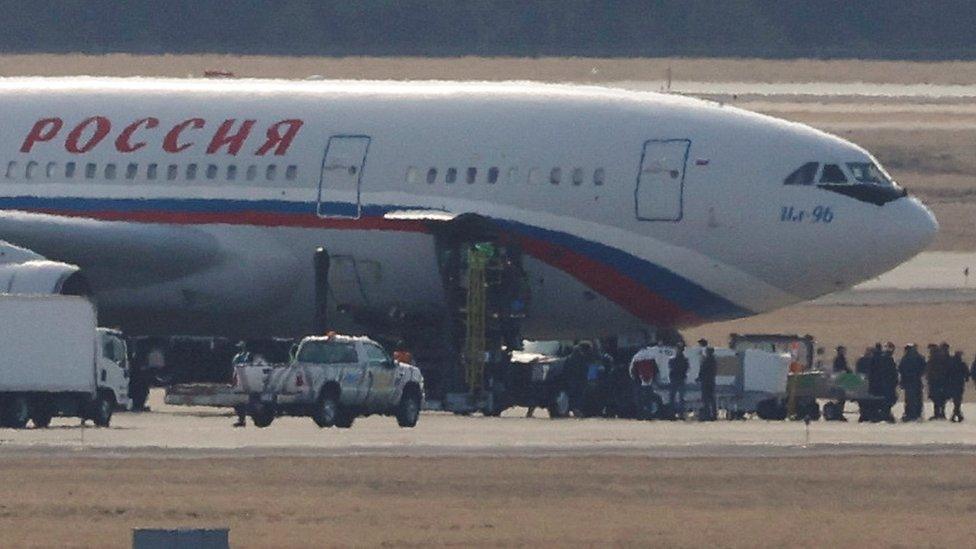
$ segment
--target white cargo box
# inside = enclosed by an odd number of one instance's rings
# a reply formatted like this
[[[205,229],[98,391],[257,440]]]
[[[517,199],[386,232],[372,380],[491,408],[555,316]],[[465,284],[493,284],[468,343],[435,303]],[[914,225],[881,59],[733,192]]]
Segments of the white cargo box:
[[[81,297],[54,295],[0,295],[0,391],[86,392],[94,394],[96,386],[96,312],[91,302]]]
[[[785,393],[791,359],[790,354],[769,352],[756,349],[749,349],[744,352],[743,366],[744,372],[743,387],[745,391],[751,391],[773,393]]]
[[[746,391],[777,393],[785,393],[790,360],[790,355],[764,351],[756,349],[750,349],[740,356],[734,350],[726,348],[714,348],[717,365],[716,386],[734,387]],[[659,383],[665,385],[670,383],[668,366],[670,359],[675,356],[676,348],[658,346],[651,349],[652,354],[659,367]],[[692,384],[699,374],[701,362],[704,356],[704,349],[700,347],[688,347],[684,353],[689,363],[688,382]]]

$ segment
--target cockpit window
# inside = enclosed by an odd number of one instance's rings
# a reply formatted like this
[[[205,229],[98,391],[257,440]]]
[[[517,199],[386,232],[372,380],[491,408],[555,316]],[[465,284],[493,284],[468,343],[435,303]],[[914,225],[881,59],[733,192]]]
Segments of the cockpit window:
[[[819,165],[817,162],[808,162],[789,175],[784,181],[784,185],[812,185]]]
[[[823,169],[820,179],[820,183],[825,184],[843,184],[848,182],[848,180],[842,169],[836,164],[826,164]]]
[[[893,185],[892,181],[881,170],[876,164],[870,163],[846,163],[853,177],[859,183],[889,186]]]

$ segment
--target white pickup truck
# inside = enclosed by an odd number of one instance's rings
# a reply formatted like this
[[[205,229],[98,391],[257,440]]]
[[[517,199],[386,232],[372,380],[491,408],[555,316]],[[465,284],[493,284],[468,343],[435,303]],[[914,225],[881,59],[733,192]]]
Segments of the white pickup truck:
[[[349,428],[356,417],[377,414],[395,416],[400,427],[416,426],[424,398],[423,378],[418,368],[392,360],[382,347],[370,338],[331,335],[304,338],[299,345],[293,361],[287,365],[247,364],[234,366],[234,391],[245,393],[248,399],[247,410],[255,426],[266,427],[279,415],[310,416],[319,427]]]

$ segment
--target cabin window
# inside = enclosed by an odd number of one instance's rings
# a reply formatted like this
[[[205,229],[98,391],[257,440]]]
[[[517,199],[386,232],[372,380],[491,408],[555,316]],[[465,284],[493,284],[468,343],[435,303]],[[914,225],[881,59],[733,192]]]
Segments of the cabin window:
[[[46,169],[46,177],[50,179],[56,177],[57,163],[55,162],[48,162]]]
[[[514,184],[518,182],[519,172],[518,168],[514,167],[509,168],[507,175],[507,183]]]
[[[257,175],[257,165],[249,165],[246,174],[246,178],[248,181],[252,181],[256,179]]]
[[[466,173],[466,182],[469,184],[473,184],[476,182],[477,174],[477,168],[473,167],[468,167]]]
[[[206,178],[212,180],[216,178],[218,171],[218,167],[213,164],[208,164],[206,171]]]
[[[96,164],[92,163],[87,163],[85,170],[85,177],[88,179],[94,179],[97,173],[97,168]]]
[[[237,170],[237,166],[232,164],[227,166],[226,175],[226,180],[232,181],[236,179]]]
[[[540,183],[541,177],[541,173],[539,168],[533,168],[529,170],[528,179],[529,184],[536,184]]]
[[[602,168],[598,168],[594,171],[593,180],[593,184],[596,186],[600,186],[604,185],[605,181],[605,170]]]
[[[428,184],[433,184],[436,182],[437,174],[437,168],[430,168],[427,172],[426,180]]]
[[[847,178],[842,169],[837,164],[828,164],[824,166],[820,179],[820,183],[831,184],[843,184],[848,182]]]
[[[785,178],[784,185],[812,185],[819,165],[817,162],[809,162],[804,164]]]
[[[68,162],[65,166],[65,178],[73,178],[76,170],[76,162]]]
[[[420,180],[420,174],[418,168],[410,166],[407,170],[405,179],[408,184],[417,184]]]
[[[285,178],[289,181],[294,181],[297,177],[297,165],[289,165],[286,169]]]
[[[126,170],[126,179],[132,180],[136,178],[138,170],[138,165],[134,163],[128,163]]]
[[[178,166],[174,164],[170,164],[167,168],[167,180],[176,180],[178,176]]]
[[[453,167],[447,169],[445,180],[446,183],[451,184],[455,183],[457,176],[457,169]]]
[[[116,176],[116,166],[113,162],[105,165],[104,172],[104,178],[108,180],[114,180]]]
[[[151,180],[155,180],[157,177],[157,171],[158,167],[156,163],[150,163],[147,167],[146,175],[147,179]]]
[[[266,167],[266,171],[265,176],[266,180],[271,181],[275,179],[276,175],[276,164],[271,164]]]
[[[491,167],[488,171],[488,176],[487,180],[489,184],[494,184],[497,182],[499,175],[499,169],[496,167]]]
[[[197,173],[197,164],[191,163],[186,166],[185,175],[185,180],[195,180]]]
[[[36,175],[35,173],[37,169],[37,161],[29,161],[26,166],[25,175],[26,179],[33,179]]]
[[[572,172],[572,183],[574,186],[578,186],[582,185],[584,178],[584,170],[581,168],[574,168]]]
[[[894,185],[890,178],[882,170],[878,165],[871,163],[846,163],[856,181],[860,183],[887,186],[892,186]]]
[[[561,168],[556,167],[551,169],[550,176],[550,183],[554,185],[559,185],[561,180],[561,174],[562,176]]]

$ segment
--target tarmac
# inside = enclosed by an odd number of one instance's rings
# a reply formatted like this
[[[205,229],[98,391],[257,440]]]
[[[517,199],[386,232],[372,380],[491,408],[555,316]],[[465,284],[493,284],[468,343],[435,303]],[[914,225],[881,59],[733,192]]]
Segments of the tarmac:
[[[358,418],[351,429],[320,429],[308,418],[279,418],[268,428],[232,428],[234,419],[228,410],[162,405],[162,392],[157,390],[151,397],[152,412],[115,414],[110,428],[81,427],[78,419],[55,419],[49,429],[0,430],[0,457],[56,456],[201,458],[216,457],[402,456],[407,457],[498,456],[531,457],[612,455],[666,457],[768,457],[862,455],[976,455],[976,404],[963,405],[972,422],[959,424],[932,421],[904,424],[859,424],[851,413],[848,422],[769,422],[756,419],[707,423],[602,419],[549,419],[543,410],[534,418],[524,418],[524,409],[511,409],[502,417],[460,416],[439,412],[424,412],[416,429],[400,429],[392,417]]]

